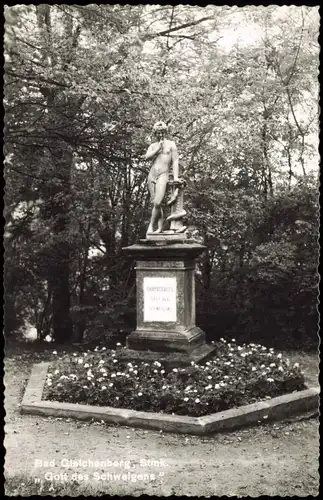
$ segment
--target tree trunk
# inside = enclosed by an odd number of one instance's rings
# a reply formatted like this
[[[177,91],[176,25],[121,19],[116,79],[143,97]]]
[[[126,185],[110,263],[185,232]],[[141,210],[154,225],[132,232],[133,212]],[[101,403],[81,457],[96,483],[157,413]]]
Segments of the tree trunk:
[[[52,214],[54,218],[53,230],[54,236],[54,245],[53,252],[51,284],[52,288],[52,312],[53,338],[55,342],[61,343],[65,343],[69,342],[73,335],[72,322],[70,316],[70,293],[69,289],[70,255],[70,245],[68,237],[70,194],[71,170],[73,158],[71,149],[65,142],[57,152],[56,160],[58,165],[60,165],[60,170],[57,176],[57,182],[53,185],[52,194],[53,205],[52,206]]]

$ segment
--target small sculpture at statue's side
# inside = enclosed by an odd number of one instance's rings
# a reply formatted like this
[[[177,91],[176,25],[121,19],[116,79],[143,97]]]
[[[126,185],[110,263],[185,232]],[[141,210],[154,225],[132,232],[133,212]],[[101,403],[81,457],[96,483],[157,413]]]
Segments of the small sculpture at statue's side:
[[[168,128],[164,122],[160,121],[154,125],[153,130],[156,138],[156,142],[152,143],[149,147],[145,156],[145,160],[152,160],[151,168],[148,177],[148,186],[153,206],[150,223],[146,235],[153,234],[163,233],[164,217],[162,206],[168,186],[171,190],[171,196],[167,204],[171,207],[171,214],[167,219],[170,223],[170,232],[185,232],[185,228],[180,220],[186,213],[183,209],[183,196],[182,189],[185,182],[179,178],[178,152],[175,142],[167,139],[166,136]]]

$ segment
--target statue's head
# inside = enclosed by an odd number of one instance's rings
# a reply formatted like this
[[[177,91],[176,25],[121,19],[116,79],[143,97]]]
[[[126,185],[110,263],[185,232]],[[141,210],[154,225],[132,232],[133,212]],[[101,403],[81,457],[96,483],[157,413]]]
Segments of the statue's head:
[[[157,136],[165,135],[167,133],[168,127],[166,123],[161,121],[159,121],[154,124],[153,129],[154,134]]]

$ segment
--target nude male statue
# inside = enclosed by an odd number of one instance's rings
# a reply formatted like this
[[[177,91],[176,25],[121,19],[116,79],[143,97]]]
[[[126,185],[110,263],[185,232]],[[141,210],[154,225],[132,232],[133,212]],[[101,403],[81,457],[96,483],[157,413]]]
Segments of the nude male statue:
[[[156,138],[156,142],[152,143],[149,147],[145,156],[145,160],[152,160],[151,168],[148,177],[148,186],[153,205],[151,218],[147,234],[156,233],[161,233],[163,229],[164,216],[161,205],[166,193],[167,183],[169,179],[169,174],[172,173],[174,180],[178,180],[178,174],[179,172],[177,147],[173,141],[166,139],[166,135],[168,128],[164,122],[160,121],[154,124],[153,131]],[[170,166],[173,169],[170,171]]]

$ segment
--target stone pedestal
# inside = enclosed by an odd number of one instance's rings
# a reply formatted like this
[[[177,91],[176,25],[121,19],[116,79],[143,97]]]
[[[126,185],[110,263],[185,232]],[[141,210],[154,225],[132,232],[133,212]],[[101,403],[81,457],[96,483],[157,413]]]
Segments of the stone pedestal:
[[[182,241],[166,240],[165,235],[163,240],[158,241],[142,240],[137,244],[123,249],[136,260],[137,310],[137,328],[127,337],[127,346],[121,357],[128,359],[153,359],[167,361],[173,361],[180,365],[189,364],[191,360],[198,362],[211,354],[215,348],[205,343],[205,333],[195,325],[195,258],[206,248],[191,240]]]

